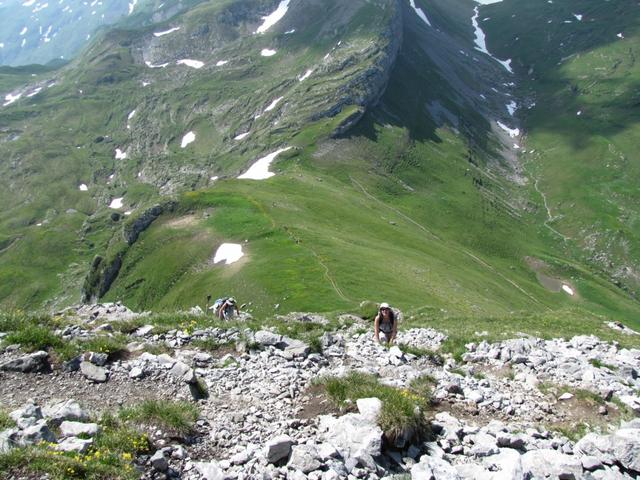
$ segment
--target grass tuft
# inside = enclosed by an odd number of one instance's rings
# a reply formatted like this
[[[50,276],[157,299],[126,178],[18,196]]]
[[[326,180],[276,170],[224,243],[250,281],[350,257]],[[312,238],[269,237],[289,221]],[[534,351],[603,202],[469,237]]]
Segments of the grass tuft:
[[[168,429],[180,434],[188,434],[192,429],[194,423],[197,419],[199,414],[198,408],[193,404],[186,402],[174,402],[163,400],[147,400],[136,406],[122,409],[120,412],[120,418],[127,421],[132,421],[145,423]]]
[[[424,418],[424,413],[428,406],[427,386],[429,382],[428,378],[415,384],[416,389],[399,389],[381,384],[376,377],[358,372],[353,372],[344,378],[333,377],[325,378],[321,382],[324,386],[329,397],[341,408],[352,408],[357,399],[375,397],[382,401],[382,410],[378,419],[378,423],[388,439],[392,441],[397,438],[420,436],[426,431],[426,424]]]

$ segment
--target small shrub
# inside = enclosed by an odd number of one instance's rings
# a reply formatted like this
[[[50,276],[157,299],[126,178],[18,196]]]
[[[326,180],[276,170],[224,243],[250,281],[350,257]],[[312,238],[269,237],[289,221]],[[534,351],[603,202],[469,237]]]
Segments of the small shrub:
[[[11,417],[10,417],[6,411],[2,410],[0,410],[0,431],[10,428],[14,427],[15,423]]]
[[[122,335],[108,336],[110,335],[100,335],[81,343],[80,346],[86,351],[90,351],[98,353],[104,353],[108,355],[110,361],[126,352],[126,347],[128,340],[126,336]]]
[[[0,455],[0,472],[9,478],[17,477],[40,478],[45,477],[51,480],[86,479],[105,480],[134,480],[140,478],[140,473],[133,467],[133,461],[136,456],[150,452],[150,445],[148,437],[122,424],[112,414],[106,414],[100,421],[103,430],[96,436],[94,445],[84,454],[60,452],[54,449],[55,444],[42,443],[35,446],[23,448],[15,448],[6,453]]]
[[[191,342],[192,346],[204,351],[212,353],[216,352],[224,347],[234,346],[232,343],[221,343],[212,338],[207,338],[205,339],[198,339]]]
[[[422,357],[426,357],[436,365],[443,365],[444,361],[442,356],[439,352],[429,349],[422,348],[413,346],[406,344],[398,344],[398,347],[404,352],[415,356],[420,358]]]
[[[607,369],[611,371],[616,371],[617,369],[615,366],[607,364],[599,360],[594,358],[589,360],[589,363],[593,366],[597,368],[603,368]]]
[[[199,413],[198,408],[193,404],[186,402],[174,402],[163,400],[147,400],[136,406],[122,409],[120,412],[120,418],[124,420],[147,423],[153,425],[166,428],[181,434],[186,434],[190,432],[195,421],[198,417]]]
[[[382,410],[378,419],[378,424],[384,432],[386,437],[392,441],[396,438],[407,435],[419,436],[423,434],[426,429],[426,423],[423,415],[428,405],[427,398],[418,394],[411,389],[399,389],[380,384],[374,376],[354,372],[343,378],[332,377],[326,378],[321,382],[324,386],[329,397],[341,407],[352,408],[358,398],[378,397],[382,402]]]
[[[46,350],[53,348],[60,347],[63,343],[62,339],[54,334],[52,330],[48,327],[29,322],[20,325],[19,329],[8,334],[4,341],[7,344],[20,344],[23,350],[27,352],[31,352],[39,350]]]

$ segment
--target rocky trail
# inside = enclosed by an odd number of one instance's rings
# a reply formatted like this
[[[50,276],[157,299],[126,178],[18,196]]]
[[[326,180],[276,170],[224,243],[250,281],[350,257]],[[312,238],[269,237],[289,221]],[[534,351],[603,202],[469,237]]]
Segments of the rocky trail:
[[[0,432],[0,452],[46,440],[56,450],[86,452],[100,426],[93,421],[99,413],[151,399],[189,400],[199,407],[199,415],[189,436],[158,429],[150,432],[151,451],[132,460],[143,479],[351,479],[362,478],[465,479],[612,479],[637,478],[640,473],[640,349],[625,349],[592,336],[545,340],[525,336],[492,344],[481,340],[468,344],[461,361],[437,352],[447,335],[424,327],[399,332],[398,346],[386,348],[374,342],[368,323],[351,315],[344,328],[320,337],[321,350],[266,329],[214,328],[156,333],[153,325],[142,326],[129,335],[128,353],[115,360],[99,352],[89,352],[68,362],[58,363],[46,352],[27,354],[9,345],[0,356],[0,403],[17,425]],[[424,413],[430,431],[419,437],[409,430],[389,438],[377,423],[383,403],[376,398],[360,399],[341,411],[318,382],[321,378],[342,377],[354,371],[375,375],[381,383],[407,393],[415,381],[427,379],[431,385],[430,406]],[[74,310],[80,322],[57,333],[66,337],[105,334],[114,323],[141,317],[119,305],[101,305]],[[326,322],[320,315],[306,315],[293,321]],[[44,478],[10,471],[9,479]],[[221,348],[207,351],[197,348],[203,340]]]

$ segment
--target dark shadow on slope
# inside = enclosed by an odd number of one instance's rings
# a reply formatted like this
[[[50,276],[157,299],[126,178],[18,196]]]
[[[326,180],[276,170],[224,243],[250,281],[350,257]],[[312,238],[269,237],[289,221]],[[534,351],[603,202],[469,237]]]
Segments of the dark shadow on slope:
[[[523,75],[522,82],[530,94],[536,94],[537,105],[527,125],[529,131],[541,129],[571,138],[572,146],[578,150],[588,145],[590,136],[614,136],[640,120],[640,71],[636,65],[636,58],[640,53],[637,41],[631,39],[640,34],[640,9],[625,0],[597,1],[572,0],[551,3],[522,0],[512,0],[486,7],[489,19],[485,24],[489,48],[499,56],[512,57],[514,68]],[[572,66],[569,62],[597,49],[607,48],[590,65]],[[578,110],[583,118],[576,118]],[[571,76],[566,72],[571,69]]]

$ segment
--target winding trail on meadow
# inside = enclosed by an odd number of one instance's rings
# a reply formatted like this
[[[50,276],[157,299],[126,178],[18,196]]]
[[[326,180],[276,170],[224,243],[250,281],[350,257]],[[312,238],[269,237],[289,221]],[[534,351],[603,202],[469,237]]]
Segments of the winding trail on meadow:
[[[512,280],[507,277],[486,262],[462,247],[457,247],[453,245],[448,245],[453,249],[463,253],[487,269],[507,282],[535,303],[544,306],[544,304],[534,297]],[[400,216],[429,234],[437,240],[441,241],[442,239],[421,224],[402,212],[377,198],[367,191],[364,186],[350,175],[349,177],[353,184],[359,188],[367,197],[382,205],[388,209],[393,211]]]
[[[539,187],[538,184],[540,179],[536,178],[534,183],[534,187],[537,193],[542,197],[545,208],[547,212],[547,218],[544,222],[544,226],[554,233],[562,238],[566,243],[570,238],[561,233],[549,225],[549,222],[552,222],[559,218],[559,216],[553,216],[549,207],[546,195]]]

